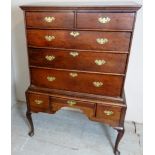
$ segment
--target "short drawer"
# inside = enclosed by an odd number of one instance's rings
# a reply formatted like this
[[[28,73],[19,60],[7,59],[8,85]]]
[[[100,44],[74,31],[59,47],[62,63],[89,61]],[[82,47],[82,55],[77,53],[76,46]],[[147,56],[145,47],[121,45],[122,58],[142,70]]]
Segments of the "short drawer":
[[[31,67],[30,71],[31,73],[31,80],[32,84],[40,87],[56,89],[66,90],[70,91],[87,93],[101,95],[110,96],[119,97],[121,94],[124,78],[124,76],[112,75],[100,74],[84,72],[60,70],[52,69],[44,69]]]
[[[95,29],[112,30],[131,30],[133,29],[134,21],[134,13],[77,13],[77,28],[90,29]]]
[[[26,12],[26,23],[27,27],[42,28],[73,28],[74,24],[74,13],[70,11],[71,12]]]
[[[28,93],[27,97],[30,110],[34,112],[49,112],[49,97],[48,95],[33,93]]]
[[[27,34],[28,44],[29,46],[46,47],[60,48],[75,49],[80,49],[95,50],[99,50],[118,51],[128,51],[129,49],[131,33],[129,32],[105,32],[85,31],[75,31],[57,30],[27,30]]]
[[[124,107],[118,106],[114,106],[113,104],[109,105],[102,103],[104,104],[97,104],[96,117],[97,119],[105,122],[111,125],[118,125],[121,119],[121,115],[122,109]]]
[[[76,99],[70,98],[56,98],[52,97],[50,98],[51,104],[51,111],[55,112],[59,110],[64,107],[68,107],[72,108],[79,109],[90,118],[93,117],[94,117],[95,111],[95,104],[90,102],[82,101]]]
[[[91,71],[100,72],[113,73],[117,73],[124,74],[125,72],[127,58],[127,54],[121,53],[114,53],[94,52],[86,51],[70,50],[66,50],[46,49],[41,49],[29,48],[29,57],[30,65],[33,66],[38,66],[56,68],[65,69],[78,70]]]

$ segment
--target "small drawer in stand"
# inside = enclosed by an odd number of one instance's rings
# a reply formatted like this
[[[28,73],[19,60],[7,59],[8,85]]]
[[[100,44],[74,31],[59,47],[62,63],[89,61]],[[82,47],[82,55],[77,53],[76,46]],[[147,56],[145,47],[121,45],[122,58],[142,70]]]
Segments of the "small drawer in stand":
[[[49,97],[48,95],[33,93],[29,93],[28,95],[29,107],[31,111],[38,112],[48,112],[49,110]]]

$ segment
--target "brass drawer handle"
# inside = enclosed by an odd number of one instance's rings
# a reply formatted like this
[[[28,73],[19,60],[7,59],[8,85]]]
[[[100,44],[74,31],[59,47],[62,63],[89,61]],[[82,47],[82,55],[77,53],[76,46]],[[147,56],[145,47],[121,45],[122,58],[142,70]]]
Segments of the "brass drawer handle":
[[[97,19],[99,20],[98,21],[103,24],[109,23],[111,20],[109,17],[101,17]]]
[[[78,56],[80,54],[77,52],[70,52],[70,55],[74,57]]]
[[[41,100],[37,100],[37,98],[34,102],[38,105],[42,104],[44,102]]]
[[[103,86],[103,83],[102,82],[98,82],[94,81],[93,84],[95,87],[99,87]]]
[[[47,16],[49,17],[45,17],[44,20],[49,23],[53,22],[54,20],[55,22],[55,17],[53,17]]]
[[[95,60],[95,63],[100,66],[105,64],[107,62],[104,60]]]
[[[74,32],[74,31],[70,33],[71,36],[76,37],[80,35],[80,33],[78,32]]]
[[[67,103],[69,106],[72,106],[77,104],[76,101],[72,100],[68,100]]]
[[[51,82],[52,82],[57,79],[55,78],[57,77],[48,76],[47,75],[47,80]]]
[[[108,43],[108,39],[106,38],[97,38],[96,40],[98,44],[103,44]]]
[[[105,109],[104,114],[108,116],[115,114],[114,113],[113,111],[106,110]]]
[[[55,36],[50,36],[46,35],[45,38],[45,40],[50,42],[51,41],[55,39]]]
[[[70,76],[73,77],[73,78],[78,76],[78,74],[76,73],[69,73]]]
[[[53,61],[55,58],[55,56],[51,56],[47,55],[45,56],[46,60],[51,61]]]

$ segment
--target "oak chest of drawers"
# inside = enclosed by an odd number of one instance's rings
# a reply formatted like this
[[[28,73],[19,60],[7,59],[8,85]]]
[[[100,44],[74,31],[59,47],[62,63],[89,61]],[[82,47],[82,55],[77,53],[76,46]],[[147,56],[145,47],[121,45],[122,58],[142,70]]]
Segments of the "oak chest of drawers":
[[[124,133],[124,121],[126,109],[125,95],[123,90],[129,57],[136,15],[136,13],[140,6],[135,4],[129,5],[108,5],[100,4],[96,6],[89,5],[65,6],[45,5],[47,6],[20,6],[24,11],[28,54],[30,77],[30,86],[26,92],[27,106],[27,117],[31,126],[30,136],[34,135],[34,129],[31,114],[33,112],[43,112],[53,114],[60,109],[64,107],[70,107],[79,109],[91,120],[108,124],[118,131],[114,152],[115,154],[119,154],[118,145]]]

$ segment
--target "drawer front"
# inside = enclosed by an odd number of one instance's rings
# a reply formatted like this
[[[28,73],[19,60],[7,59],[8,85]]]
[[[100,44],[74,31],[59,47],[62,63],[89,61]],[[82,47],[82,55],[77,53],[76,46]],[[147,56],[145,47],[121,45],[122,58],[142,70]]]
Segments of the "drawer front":
[[[51,100],[51,109],[52,107],[51,111],[55,112],[59,110],[64,107],[68,107],[72,108],[79,109],[84,113],[90,118],[94,116],[95,108],[95,104],[93,103],[86,102],[73,99],[68,98],[68,99],[57,98],[51,97],[50,102]]]
[[[111,125],[113,124],[114,125],[118,125],[120,121],[121,117],[121,113],[122,107],[111,105],[107,105],[103,103],[104,104],[97,104],[96,118],[107,123]]]
[[[131,30],[133,29],[134,17],[134,13],[77,13],[77,28],[94,29],[112,30]]]
[[[129,50],[129,46],[131,33],[129,32],[104,32],[84,31],[74,31],[54,30],[27,30],[28,44],[28,45],[32,46],[45,47],[64,48],[75,49],[79,49],[98,50],[119,51],[127,51]]]
[[[118,53],[114,54],[115,53],[108,53],[83,51],[71,50],[73,51],[61,50],[39,49],[29,48],[29,55],[30,65],[35,66],[39,66],[55,68],[68,69],[77,70],[94,71],[99,72],[114,73],[118,73],[123,74],[125,71],[127,56],[127,54],[123,54]]]
[[[29,103],[28,101],[30,108],[30,110],[36,112],[49,112],[49,96],[40,94],[33,93],[29,93],[28,95],[28,99]]]
[[[74,13],[72,12],[26,12],[26,23],[27,27],[45,28],[73,28],[74,26]]]
[[[123,83],[124,77],[122,76],[107,75],[91,73],[87,73],[68,71],[60,70],[48,69],[32,68],[30,69],[31,73],[31,78],[32,84],[41,87],[45,87],[49,88],[66,90],[78,92],[82,92],[87,93],[96,94],[108,96],[117,96],[117,97],[121,95],[121,91]]]

